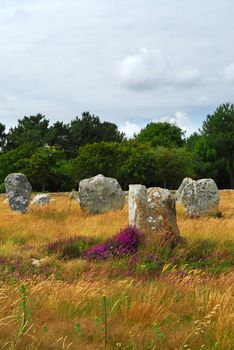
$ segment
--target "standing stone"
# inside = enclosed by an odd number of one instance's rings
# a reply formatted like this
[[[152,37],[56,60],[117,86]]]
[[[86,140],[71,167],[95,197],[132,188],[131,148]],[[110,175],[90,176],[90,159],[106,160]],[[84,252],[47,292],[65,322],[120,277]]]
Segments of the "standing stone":
[[[125,201],[125,195],[116,179],[103,176],[104,175],[99,174],[99,175],[80,181],[79,186],[79,193],[80,203],[81,209],[87,210],[88,212],[96,214],[99,213],[103,213],[109,211],[113,211],[118,210],[123,208]]]
[[[185,178],[184,178],[180,186],[176,192],[176,195],[175,195],[177,202],[181,202],[182,198],[181,198],[184,188],[193,181],[192,178],[187,177]]]
[[[150,228],[148,218],[149,214],[148,211],[147,194],[147,190],[145,186],[143,185],[129,185],[128,206],[129,221],[129,225],[134,226],[136,226],[140,231],[144,232],[148,232]]]
[[[25,175],[20,173],[13,173],[8,175],[5,179],[5,185],[7,196],[11,210],[15,211],[19,211],[23,213],[27,211],[28,206],[30,202],[31,193],[32,189],[31,185]]]
[[[140,230],[145,233],[154,233],[159,234],[165,232],[169,232],[176,236],[180,235],[176,220],[175,198],[174,197],[169,190],[155,187],[156,188],[150,188],[147,190],[145,186],[141,185],[129,185],[129,224],[136,227]]]
[[[32,201],[32,204],[45,205],[49,204],[50,200],[50,198],[48,194],[39,194],[35,196]]]
[[[198,217],[202,215],[207,214],[212,211],[218,209],[220,198],[219,192],[214,180],[210,179],[201,179],[197,181],[190,179],[188,182],[185,178],[182,183],[177,192],[177,198],[179,202],[183,205],[187,214],[191,217]]]

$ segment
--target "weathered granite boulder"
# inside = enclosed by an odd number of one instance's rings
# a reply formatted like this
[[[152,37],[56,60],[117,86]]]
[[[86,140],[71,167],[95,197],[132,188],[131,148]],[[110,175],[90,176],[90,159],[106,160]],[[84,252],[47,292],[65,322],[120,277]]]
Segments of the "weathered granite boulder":
[[[41,205],[45,205],[49,204],[50,200],[50,196],[47,194],[40,194],[36,195],[33,199],[32,202],[32,204],[36,205],[34,204]]]
[[[175,198],[169,190],[155,187],[156,188],[150,188],[147,190],[145,186],[141,185],[129,185],[129,198],[128,202],[129,206],[129,224],[136,227],[140,230],[145,233],[153,233],[158,234],[166,232],[170,232],[176,236],[180,235],[176,220]]]
[[[5,186],[8,200],[10,208],[14,211],[18,211],[24,213],[26,212],[30,202],[32,188],[27,178],[24,174],[18,173],[13,173],[8,175],[5,179]]]
[[[81,209],[87,210],[88,212],[96,214],[99,213],[103,213],[109,211],[113,211],[118,210],[123,208],[125,201],[125,195],[116,179],[103,176],[104,175],[99,174],[99,175],[80,181],[79,186],[79,196]]]
[[[177,201],[177,202],[181,202],[181,198],[184,188],[193,181],[192,178],[187,177],[185,178],[184,178],[180,186],[176,192],[175,196]]]
[[[202,215],[207,214],[210,212],[218,209],[220,198],[219,192],[214,180],[210,179],[201,179],[196,181],[191,179],[187,180],[185,178],[182,183],[177,192],[177,198],[179,202],[183,205],[187,214],[191,217],[198,217]]]

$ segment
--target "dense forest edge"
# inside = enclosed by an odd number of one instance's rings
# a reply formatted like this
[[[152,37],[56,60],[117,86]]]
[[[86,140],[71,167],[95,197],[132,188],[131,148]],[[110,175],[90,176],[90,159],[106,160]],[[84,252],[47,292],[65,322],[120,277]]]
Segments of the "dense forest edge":
[[[79,117],[66,124],[58,121],[51,125],[48,119],[42,114],[26,116],[18,120],[17,126],[10,128],[7,133],[4,124],[0,123],[0,192],[4,192],[4,179],[11,172],[22,172],[28,177],[35,191],[51,191],[55,192],[68,191],[77,187],[80,180],[102,173],[103,175],[116,178],[125,191],[130,183],[141,183],[148,187],[153,186],[166,187],[174,190],[179,186],[183,178],[187,176],[194,178],[213,178],[219,188],[234,189],[234,104],[226,103],[219,106],[212,114],[207,116],[199,130],[186,138],[183,130],[176,125],[165,122],[151,122],[137,134],[129,140],[125,134],[120,132],[116,124],[107,121],[102,122],[98,116],[85,112]]]

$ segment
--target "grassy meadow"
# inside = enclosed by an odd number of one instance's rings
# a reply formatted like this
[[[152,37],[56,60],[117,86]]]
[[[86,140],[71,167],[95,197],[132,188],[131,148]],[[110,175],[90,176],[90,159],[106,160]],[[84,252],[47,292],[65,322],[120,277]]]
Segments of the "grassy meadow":
[[[181,207],[177,208],[177,219],[183,240],[175,248],[159,247],[153,237],[150,245],[139,247],[139,255],[101,261],[89,260],[69,256],[74,249],[69,246],[67,255],[48,249],[48,245],[59,241],[64,248],[72,237],[80,236],[94,238],[99,242],[109,238],[128,225],[127,206],[121,211],[98,215],[88,215],[81,212],[79,204],[70,200],[67,194],[54,194],[55,201],[46,206],[31,206],[25,215],[11,212],[3,195],[0,200],[0,349],[44,350],[57,349],[74,350],[78,349],[167,350],[229,350],[234,349],[234,209],[234,191],[221,191],[220,218],[216,215],[193,219],[187,218]]]

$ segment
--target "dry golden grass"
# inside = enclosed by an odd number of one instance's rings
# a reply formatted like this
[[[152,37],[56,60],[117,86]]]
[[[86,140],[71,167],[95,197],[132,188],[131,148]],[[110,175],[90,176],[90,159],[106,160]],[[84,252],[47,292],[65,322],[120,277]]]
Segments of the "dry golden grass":
[[[216,218],[208,217],[204,217],[191,220],[185,214],[183,208],[179,205],[177,205],[178,218],[178,222],[181,232],[184,237],[199,239],[224,240],[234,240],[234,191],[230,191],[221,191],[221,200],[219,208],[222,213],[223,213],[224,217],[220,219]]]
[[[70,205],[68,196],[56,194],[56,201],[47,207],[31,207],[27,214],[23,215],[12,213],[0,197],[0,257],[20,257],[30,262],[30,258],[44,258],[50,265],[59,267],[63,273],[61,278],[57,272],[50,276],[39,275],[17,280],[3,273],[0,282],[0,349],[34,350],[67,349],[104,349],[104,328],[102,320],[102,296],[107,296],[108,340],[106,349],[169,350],[183,349],[228,350],[234,349],[234,302],[234,271],[216,277],[204,274],[199,270],[192,271],[188,274],[178,274],[176,268],[169,271],[166,265],[160,276],[144,279],[137,277],[124,277],[120,275],[114,278],[109,274],[111,267],[108,263],[92,263],[76,260],[66,262],[60,261],[54,256],[46,257],[45,244],[56,239],[78,235],[107,237],[111,236],[127,225],[127,207],[122,211],[94,216],[82,214],[79,205],[74,202]],[[178,208],[178,222],[182,236],[192,240],[232,241],[234,237],[234,191],[221,192],[220,209],[225,216],[220,219],[210,218],[188,219],[184,214],[182,208]],[[29,312],[29,322],[27,331],[23,336],[19,333],[22,316],[22,300],[20,288],[23,282],[27,287],[27,308]],[[78,323],[80,332],[76,332]]]

